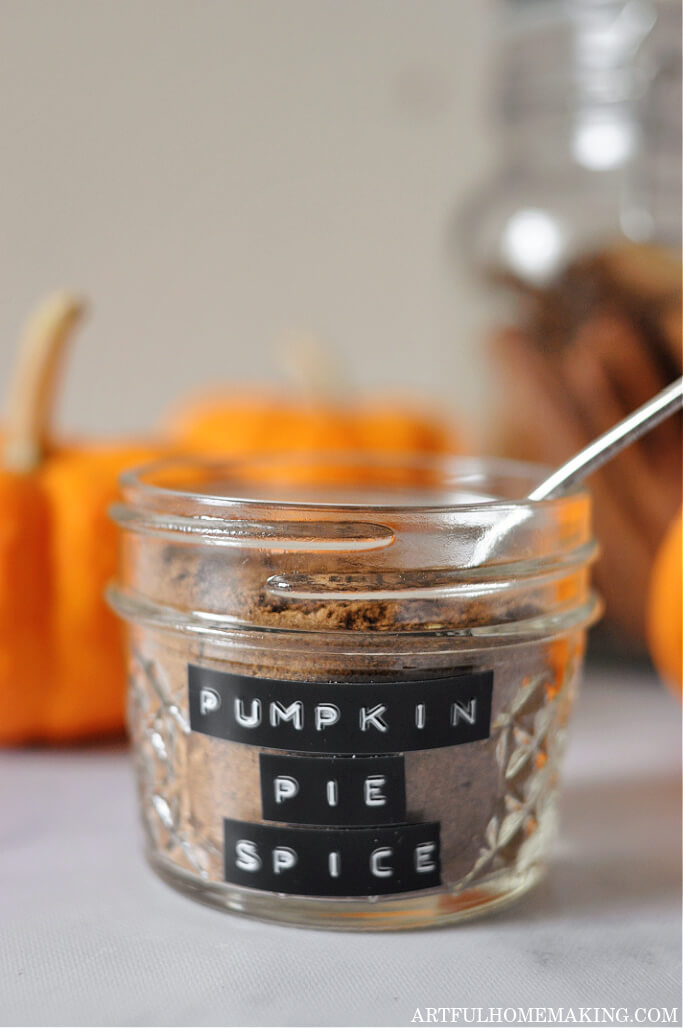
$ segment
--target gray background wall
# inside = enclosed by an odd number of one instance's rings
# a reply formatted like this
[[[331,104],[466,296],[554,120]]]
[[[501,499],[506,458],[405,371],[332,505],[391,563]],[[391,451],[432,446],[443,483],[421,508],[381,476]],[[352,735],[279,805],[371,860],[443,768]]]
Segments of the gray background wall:
[[[0,385],[5,385],[15,339],[26,312],[43,292],[58,284],[78,289],[93,299],[93,313],[75,350],[61,406],[64,426],[97,430],[134,429],[149,423],[178,392],[207,380],[278,379],[278,346],[300,333],[325,339],[337,348],[350,380],[365,388],[412,386],[476,417],[486,390],[485,368],[474,322],[478,311],[469,287],[447,264],[443,234],[456,204],[492,165],[493,139],[486,113],[486,86],[492,72],[493,0],[0,0],[0,273]]]

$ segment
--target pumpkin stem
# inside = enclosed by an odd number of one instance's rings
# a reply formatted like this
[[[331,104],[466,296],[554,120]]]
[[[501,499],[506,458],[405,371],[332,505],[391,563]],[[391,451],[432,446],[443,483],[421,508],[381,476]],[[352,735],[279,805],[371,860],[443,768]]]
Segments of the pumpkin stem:
[[[84,313],[85,305],[81,300],[65,292],[60,292],[51,295],[39,306],[26,325],[20,344],[10,390],[3,450],[3,462],[7,469],[19,472],[30,472],[38,466],[49,448],[52,415],[63,358],[74,328]]]
[[[302,396],[314,401],[328,403],[338,401],[353,393],[347,369],[331,345],[313,336],[303,335],[289,338],[279,345],[279,362],[291,383]]]

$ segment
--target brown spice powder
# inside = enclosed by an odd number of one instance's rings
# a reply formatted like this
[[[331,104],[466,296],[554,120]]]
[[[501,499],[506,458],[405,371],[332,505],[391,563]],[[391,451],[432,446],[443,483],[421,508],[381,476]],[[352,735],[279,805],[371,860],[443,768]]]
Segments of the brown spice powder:
[[[151,848],[161,860],[214,883],[224,881],[223,818],[262,823],[258,748],[189,731],[188,664],[236,674],[301,683],[328,682],[333,702],[334,683],[435,680],[466,670],[493,670],[491,736],[478,742],[405,753],[407,819],[411,822],[438,821],[441,826],[441,858],[443,887],[453,890],[481,883],[509,870],[522,873],[541,859],[554,818],[554,799],[567,722],[584,643],[583,629],[556,640],[531,639],[514,645],[447,635],[490,623],[514,622],[538,613],[539,607],[528,601],[453,602],[441,600],[293,600],[276,596],[265,587],[270,576],[297,568],[297,558],[262,553],[251,564],[242,552],[207,549],[147,542],[131,562],[138,592],[176,610],[213,612],[235,617],[249,630],[226,621],[224,636],[190,634],[142,624],[132,629],[130,725],[135,746],[143,815]],[[345,581],[358,587],[357,556]],[[381,596],[381,580],[373,578],[373,586]]]

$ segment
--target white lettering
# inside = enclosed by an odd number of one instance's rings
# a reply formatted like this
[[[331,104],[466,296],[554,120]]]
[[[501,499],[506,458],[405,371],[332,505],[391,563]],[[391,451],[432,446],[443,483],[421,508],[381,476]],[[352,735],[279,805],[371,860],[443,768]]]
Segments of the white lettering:
[[[258,698],[251,701],[251,710],[249,716],[245,712],[243,699],[236,698],[234,702],[234,707],[235,719],[240,726],[247,728],[257,727],[261,722],[261,702]]]
[[[331,877],[338,878],[340,874],[340,853],[337,851],[333,851],[329,853],[328,863],[329,873]]]
[[[273,849],[272,857],[274,874],[279,874],[294,867],[297,862],[297,853],[289,847],[279,846]]]
[[[237,841],[236,846],[236,866],[241,870],[249,872],[255,872],[261,869],[262,864],[259,857],[256,844],[251,841],[242,839]]]
[[[274,795],[276,804],[280,804],[287,800],[292,798],[298,794],[299,790],[299,785],[297,780],[289,776],[277,776],[274,780]]]
[[[382,864],[383,860],[391,858],[393,854],[393,850],[388,847],[381,847],[374,850],[370,857],[370,869],[373,876],[380,878],[392,877],[393,873],[393,869],[389,866]]]
[[[374,727],[381,732],[388,732],[388,726],[382,717],[386,710],[386,705],[378,704],[370,708],[363,706],[360,711],[360,727],[361,731],[367,731],[370,726]]]
[[[328,805],[333,807],[338,805],[338,784],[336,780],[327,780],[326,793]]]
[[[278,701],[273,701],[270,705],[270,722],[271,726],[275,727],[281,722],[292,722],[296,730],[303,730],[303,705],[301,701],[295,701],[287,707]]]
[[[219,709],[221,705],[221,697],[214,689],[207,687],[203,687],[200,691],[199,699],[200,711],[202,715]]]
[[[414,855],[415,859],[415,867],[417,873],[428,873],[436,870],[436,862],[432,859],[436,850],[436,842],[426,842],[416,846]]]
[[[316,730],[320,731],[338,722],[340,718],[340,709],[335,704],[327,703],[316,704],[315,711],[315,726]]]
[[[456,727],[461,719],[471,725],[476,724],[476,698],[472,698],[466,706],[458,702],[453,702],[451,710],[451,724]]]
[[[425,727],[426,717],[426,708],[424,703],[416,704],[415,713],[415,724],[418,729],[422,729]]]
[[[366,778],[364,784],[364,801],[366,806],[373,807],[384,806],[387,801],[386,797],[381,791],[382,787],[386,784],[386,777],[382,775],[373,775]]]

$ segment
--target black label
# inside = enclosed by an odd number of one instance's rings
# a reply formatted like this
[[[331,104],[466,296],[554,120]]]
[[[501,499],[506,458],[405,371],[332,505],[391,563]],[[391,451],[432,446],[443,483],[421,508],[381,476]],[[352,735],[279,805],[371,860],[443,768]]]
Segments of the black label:
[[[307,825],[348,826],[399,824],[406,821],[405,777],[403,756],[348,757],[291,756],[261,752],[260,757],[260,773],[263,817],[267,820]]]
[[[294,751],[345,754],[394,753],[456,745],[489,737],[493,671],[479,671],[419,682],[346,683],[300,683],[249,677],[188,665],[190,722],[191,729],[214,737],[269,748]]]
[[[434,888],[441,884],[439,823],[427,823],[374,828],[307,828],[257,824],[224,819],[225,880],[230,883],[278,893],[312,896],[340,897],[385,895]]]

